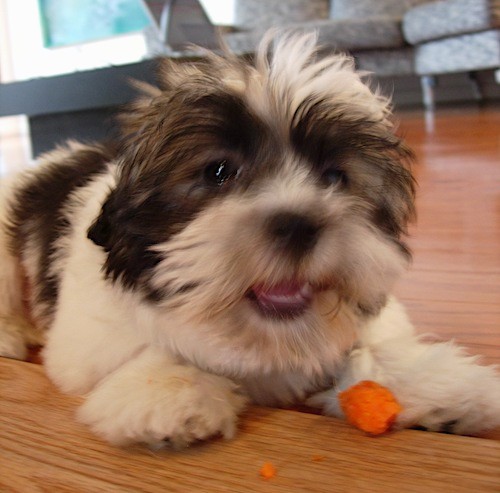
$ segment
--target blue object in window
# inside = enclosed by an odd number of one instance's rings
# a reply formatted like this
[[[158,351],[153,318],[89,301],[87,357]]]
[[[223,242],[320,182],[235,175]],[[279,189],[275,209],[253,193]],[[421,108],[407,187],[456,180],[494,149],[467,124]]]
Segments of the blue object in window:
[[[45,47],[58,47],[77,44],[140,31],[151,25],[152,21],[144,4],[141,0],[38,0]]]

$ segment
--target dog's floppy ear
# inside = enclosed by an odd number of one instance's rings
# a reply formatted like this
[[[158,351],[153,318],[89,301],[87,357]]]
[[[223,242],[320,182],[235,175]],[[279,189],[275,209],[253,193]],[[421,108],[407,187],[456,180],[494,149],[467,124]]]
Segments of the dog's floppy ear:
[[[103,247],[105,251],[109,251],[110,247],[110,242],[113,230],[113,216],[110,204],[111,200],[111,196],[110,194],[102,207],[99,215],[90,227],[87,233],[87,237],[94,243],[99,246]]]
[[[106,251],[109,242],[110,234],[110,223],[108,218],[102,213],[101,214],[88,230],[87,237],[97,245],[105,248]]]

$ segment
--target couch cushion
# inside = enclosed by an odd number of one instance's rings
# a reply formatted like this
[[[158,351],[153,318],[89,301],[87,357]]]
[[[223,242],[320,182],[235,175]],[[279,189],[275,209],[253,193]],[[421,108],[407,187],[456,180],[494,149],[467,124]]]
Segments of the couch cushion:
[[[472,34],[452,37],[421,44],[416,49],[416,70],[418,74],[424,75],[481,70],[496,68],[500,67],[500,30],[491,30]]]
[[[319,42],[329,48],[347,51],[363,49],[379,49],[398,48],[406,45],[402,34],[400,18],[378,17],[374,18],[335,20],[322,20],[279,25],[285,29],[301,31],[308,31],[317,30],[319,37]],[[252,52],[266,31],[265,29],[255,29],[247,32],[230,33],[224,37],[230,48],[237,53],[248,53]]]
[[[410,7],[431,1],[433,0],[331,0],[331,6],[330,17],[336,19],[357,18],[371,16],[389,15],[395,17],[401,17]]]
[[[416,7],[407,12],[403,21],[403,30],[407,41],[413,44],[418,44],[424,42],[452,36],[483,31],[500,26],[500,0],[444,0]]]

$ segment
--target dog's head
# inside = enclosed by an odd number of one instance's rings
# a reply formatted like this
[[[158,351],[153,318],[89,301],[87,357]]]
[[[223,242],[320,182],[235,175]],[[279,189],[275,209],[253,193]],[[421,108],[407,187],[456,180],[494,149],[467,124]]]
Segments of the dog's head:
[[[371,91],[353,67],[352,59],[342,55],[318,56],[315,35],[285,36],[272,40],[263,43],[252,66],[230,54],[223,57],[209,55],[197,64],[162,63],[160,89],[150,90],[123,119],[126,138],[118,184],[109,197],[88,235],[107,251],[106,272],[110,278],[140,293],[156,312],[165,315],[166,339],[188,358],[221,371],[246,372],[255,368],[317,370],[325,358],[333,358],[352,343],[359,320],[378,314],[393,283],[410,257],[403,241],[407,221],[413,216],[414,183],[407,164],[411,154],[394,133],[387,99]]]

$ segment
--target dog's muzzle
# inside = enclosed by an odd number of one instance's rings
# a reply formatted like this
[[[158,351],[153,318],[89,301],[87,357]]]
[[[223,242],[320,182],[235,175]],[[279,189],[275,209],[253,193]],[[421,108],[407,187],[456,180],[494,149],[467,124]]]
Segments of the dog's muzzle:
[[[265,230],[269,241],[276,255],[285,258],[291,267],[290,278],[271,284],[262,283],[252,286],[247,295],[259,313],[267,318],[291,319],[301,315],[310,307],[314,294],[312,285],[307,281],[297,277],[294,273],[298,264],[308,253],[312,252],[321,234],[322,226],[316,219],[308,215],[289,211],[279,211],[270,216],[265,223]]]

